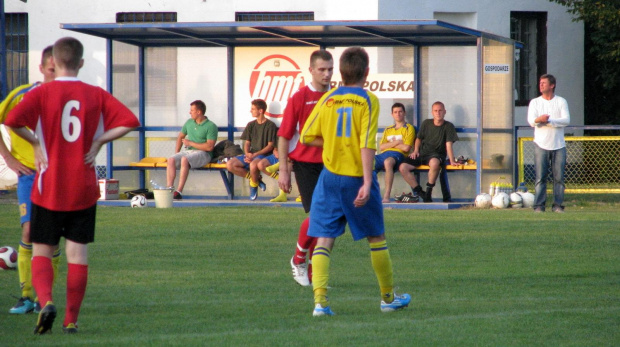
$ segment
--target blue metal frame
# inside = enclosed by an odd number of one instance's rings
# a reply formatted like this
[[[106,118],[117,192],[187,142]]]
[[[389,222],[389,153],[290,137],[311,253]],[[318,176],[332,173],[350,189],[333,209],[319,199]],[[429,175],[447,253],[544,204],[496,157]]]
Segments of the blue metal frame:
[[[420,46],[477,46],[477,61],[478,67],[477,85],[478,91],[476,128],[457,128],[458,132],[478,134],[476,145],[477,154],[476,161],[482,164],[482,89],[483,37],[521,47],[521,44],[510,39],[436,20],[404,20],[400,21],[329,21],[251,22],[173,23],[76,24],[60,24],[61,28],[108,39],[108,89],[112,91],[112,40],[122,42],[139,47],[139,119],[143,126],[137,129],[139,136],[139,157],[145,157],[145,131],[178,131],[181,127],[145,127],[145,47],[223,47],[227,48],[228,114],[228,125],[217,130],[227,132],[229,139],[234,139],[234,132],[240,130],[234,126],[234,67],[235,47],[286,46],[290,47],[305,46],[318,46],[322,48],[340,46],[412,46],[414,51],[414,126],[419,126],[423,114],[420,110],[420,92],[422,88],[420,76],[421,60]],[[108,177],[112,176],[113,170],[126,170],[124,166],[114,167],[112,162],[113,148],[111,143],[108,148]],[[476,171],[476,191],[481,192],[481,165]],[[141,187],[144,187],[144,171],[140,172]],[[229,173],[229,181],[233,181],[233,176]]]

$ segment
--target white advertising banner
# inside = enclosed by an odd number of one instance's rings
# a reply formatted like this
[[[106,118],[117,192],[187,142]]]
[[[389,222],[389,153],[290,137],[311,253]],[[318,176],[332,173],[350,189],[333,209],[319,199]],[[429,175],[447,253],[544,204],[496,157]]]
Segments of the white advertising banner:
[[[279,126],[288,99],[298,90],[311,81],[311,76],[309,72],[309,60],[311,53],[317,48],[281,47],[266,47],[260,48],[241,47],[235,49],[234,93],[235,97],[235,126],[244,127],[252,118],[250,113],[251,101],[255,99],[264,99],[267,103],[268,107],[266,115]],[[376,73],[371,73],[368,77],[365,88],[377,95],[378,99],[414,99],[414,74]],[[342,85],[340,74],[338,70],[338,62],[339,56],[334,55],[334,74],[332,80],[332,87]],[[370,56],[371,60],[377,58]]]
[[[244,127],[252,118],[250,113],[251,101],[255,99],[264,99],[268,105],[266,116],[279,126],[288,99],[299,89],[305,86],[311,79],[309,71],[309,60],[311,53],[317,48],[283,48],[279,47],[251,48],[240,47],[235,49],[234,91],[235,95],[235,126]]]

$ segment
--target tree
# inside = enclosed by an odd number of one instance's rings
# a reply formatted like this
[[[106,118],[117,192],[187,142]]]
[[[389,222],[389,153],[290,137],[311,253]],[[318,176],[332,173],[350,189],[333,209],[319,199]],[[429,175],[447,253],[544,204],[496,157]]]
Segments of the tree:
[[[573,21],[583,21],[585,28],[585,123],[594,125],[611,124],[620,124],[620,77],[620,1],[616,0],[548,0],[568,7],[567,11],[574,16]]]

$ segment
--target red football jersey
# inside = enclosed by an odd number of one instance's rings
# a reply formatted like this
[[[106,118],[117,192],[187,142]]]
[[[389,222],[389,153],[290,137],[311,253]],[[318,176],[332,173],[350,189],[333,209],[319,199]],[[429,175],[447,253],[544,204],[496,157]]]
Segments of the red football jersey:
[[[308,146],[299,142],[299,134],[315,105],[325,92],[321,92],[313,90],[308,85],[296,92],[288,101],[278,133],[278,135],[291,141],[289,151],[289,156],[292,160],[310,163],[322,163],[322,147]]]
[[[5,124],[11,127],[21,127],[26,126],[33,130],[39,139],[42,149],[48,160],[48,168],[37,172],[31,196],[32,202],[47,209],[57,211],[73,211],[85,209],[94,205],[100,195],[98,181],[94,167],[85,164],[84,158],[92,146],[93,140],[107,130],[121,126],[133,128],[139,126],[139,121],[130,110],[110,94],[102,89],[82,82],[75,78],[58,78],[57,80],[44,84],[28,93],[23,99],[8,115]]]

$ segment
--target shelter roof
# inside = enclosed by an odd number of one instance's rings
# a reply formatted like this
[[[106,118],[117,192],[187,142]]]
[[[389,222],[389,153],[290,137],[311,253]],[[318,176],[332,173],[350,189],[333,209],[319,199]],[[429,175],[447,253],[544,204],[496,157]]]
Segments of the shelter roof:
[[[151,47],[169,46],[178,47],[231,47],[254,46],[312,46],[327,47],[350,46],[429,46],[433,45],[450,46],[476,46],[478,38],[485,37],[504,42],[514,42],[510,39],[437,20],[395,20],[393,21],[295,21],[249,22],[143,23],[98,23],[84,24],[62,23],[60,28],[138,46]]]

